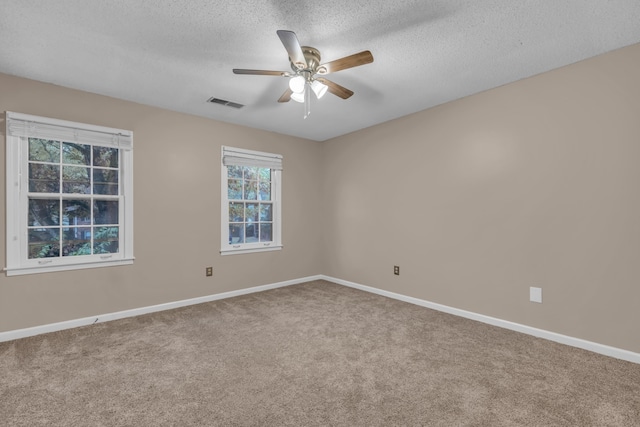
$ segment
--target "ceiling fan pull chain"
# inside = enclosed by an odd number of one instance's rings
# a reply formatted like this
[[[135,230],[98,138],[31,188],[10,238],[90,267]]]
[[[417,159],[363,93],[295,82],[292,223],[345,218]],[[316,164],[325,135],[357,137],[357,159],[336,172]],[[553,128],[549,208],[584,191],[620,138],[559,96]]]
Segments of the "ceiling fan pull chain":
[[[305,109],[304,118],[305,120],[311,113],[310,109],[311,105],[311,98],[310,94],[311,90],[310,86],[307,82],[305,89],[304,96],[304,105]]]

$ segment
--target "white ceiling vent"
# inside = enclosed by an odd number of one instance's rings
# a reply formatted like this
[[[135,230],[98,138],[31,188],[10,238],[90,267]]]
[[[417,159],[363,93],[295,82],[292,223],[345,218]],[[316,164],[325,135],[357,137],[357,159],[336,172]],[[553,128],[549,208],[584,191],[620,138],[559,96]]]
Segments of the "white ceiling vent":
[[[211,103],[218,104],[234,108],[239,109],[245,106],[242,104],[237,103],[217,98],[213,97],[212,97],[207,100],[207,102]]]

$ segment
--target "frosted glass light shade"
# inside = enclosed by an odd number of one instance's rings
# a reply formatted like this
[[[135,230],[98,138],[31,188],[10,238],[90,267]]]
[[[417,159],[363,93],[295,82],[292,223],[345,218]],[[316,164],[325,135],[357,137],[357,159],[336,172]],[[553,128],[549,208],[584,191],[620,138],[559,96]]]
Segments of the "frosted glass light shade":
[[[314,80],[311,84],[311,87],[315,94],[318,99],[322,98],[327,91],[328,87],[328,86],[318,81]]]
[[[292,100],[303,104],[305,99],[304,88],[303,91],[298,93],[299,92],[294,92],[291,94],[291,98]]]
[[[289,82],[289,86],[291,90],[295,93],[303,93],[304,91],[305,85],[305,81],[304,77],[300,76],[296,76],[292,78],[291,78]]]

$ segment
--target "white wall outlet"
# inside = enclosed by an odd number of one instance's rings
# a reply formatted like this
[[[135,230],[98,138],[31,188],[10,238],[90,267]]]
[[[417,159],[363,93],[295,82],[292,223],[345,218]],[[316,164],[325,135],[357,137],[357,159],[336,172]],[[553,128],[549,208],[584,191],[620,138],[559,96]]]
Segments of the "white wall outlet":
[[[530,301],[533,302],[542,303],[542,289],[538,287],[530,287]]]

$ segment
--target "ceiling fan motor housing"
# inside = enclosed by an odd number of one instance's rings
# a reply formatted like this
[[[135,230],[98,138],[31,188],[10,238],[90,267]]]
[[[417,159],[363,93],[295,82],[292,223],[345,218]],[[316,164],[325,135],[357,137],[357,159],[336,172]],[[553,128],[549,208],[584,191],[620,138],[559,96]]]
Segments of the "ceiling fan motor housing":
[[[306,62],[306,67],[300,68],[290,59],[291,65],[292,70],[296,72],[304,71],[308,72],[312,75],[317,72],[316,68],[320,65],[321,56],[319,51],[315,48],[307,46],[301,46]]]

